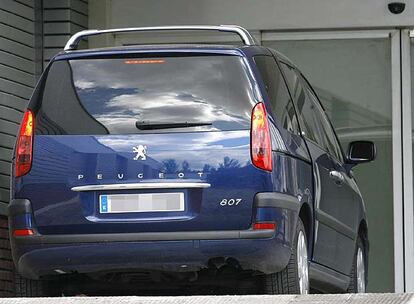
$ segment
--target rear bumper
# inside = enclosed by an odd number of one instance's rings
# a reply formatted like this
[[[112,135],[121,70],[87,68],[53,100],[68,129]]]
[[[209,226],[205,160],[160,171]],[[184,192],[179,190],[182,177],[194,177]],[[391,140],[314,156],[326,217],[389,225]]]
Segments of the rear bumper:
[[[232,258],[238,262],[242,269],[258,271],[265,273],[275,273],[286,267],[291,254],[291,240],[296,222],[299,206],[299,202],[283,194],[262,193],[256,196],[255,208],[256,212],[255,218],[264,221],[273,221],[276,217],[280,218],[277,230],[233,230],[123,233],[75,234],[51,234],[43,235],[36,232],[36,235],[11,237],[13,259],[19,272],[26,277],[34,279],[41,277],[66,273],[76,273],[139,271],[169,271],[173,272],[192,271],[197,271],[207,267],[210,259],[215,258]],[[31,214],[30,201],[23,199],[15,199],[9,207],[9,220],[10,230],[28,227],[34,227]]]
[[[290,247],[277,237],[273,231],[227,231],[180,233],[181,240],[114,241],[102,240],[103,236],[94,241],[94,235],[74,236],[65,236],[62,243],[54,243],[62,237],[48,236],[25,237],[13,238],[12,243],[14,248],[13,255],[18,271],[25,277],[36,279],[43,276],[77,272],[79,273],[140,270],[177,272],[184,271],[196,271],[208,267],[208,261],[213,258],[232,258],[238,261],[242,268],[267,273],[277,272],[283,269],[288,262],[291,253]],[[125,234],[120,234],[118,239],[125,239]],[[238,238],[224,238],[233,236],[233,234],[238,234]],[[107,239],[116,237],[114,234]],[[246,235],[250,238],[240,238]],[[78,241],[73,243],[68,240]]]
[[[17,243],[25,245],[36,244],[40,245],[51,244],[69,244],[90,243],[131,242],[154,241],[173,241],[196,240],[205,240],[252,239],[273,238],[275,231],[273,230],[226,230],[222,231],[197,231],[175,232],[155,232],[133,233],[117,233],[95,234],[83,234],[61,235],[39,235],[20,237],[14,237]]]

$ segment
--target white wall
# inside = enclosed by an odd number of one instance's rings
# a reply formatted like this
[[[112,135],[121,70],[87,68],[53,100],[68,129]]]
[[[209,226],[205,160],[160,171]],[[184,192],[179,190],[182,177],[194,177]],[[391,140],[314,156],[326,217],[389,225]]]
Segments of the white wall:
[[[252,30],[323,29],[410,26],[414,25],[414,0],[400,0],[406,3],[406,9],[402,14],[398,15],[391,14],[388,10],[387,5],[392,0],[256,0],[123,0],[90,0],[90,13],[89,24],[90,28],[163,25],[192,24],[237,24]]]

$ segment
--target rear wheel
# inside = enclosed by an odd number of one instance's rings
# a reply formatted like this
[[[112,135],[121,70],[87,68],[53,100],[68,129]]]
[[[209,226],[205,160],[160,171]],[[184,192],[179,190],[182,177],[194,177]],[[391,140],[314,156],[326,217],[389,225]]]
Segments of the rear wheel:
[[[265,292],[268,294],[309,294],[308,258],[306,232],[303,224],[300,218],[299,218],[297,223],[296,232],[292,249],[292,253],[288,264],[285,269],[278,273],[270,274],[265,276]]]
[[[355,251],[353,265],[350,277],[351,277],[350,284],[347,291],[349,293],[365,293],[366,291],[367,274],[366,263],[366,255],[364,243],[360,237],[358,237],[357,242],[356,250]]]
[[[8,219],[4,216],[0,216],[0,297],[36,297],[49,296],[55,293],[47,281],[33,280],[27,279],[19,275],[15,269],[11,253],[9,236],[8,225]]]

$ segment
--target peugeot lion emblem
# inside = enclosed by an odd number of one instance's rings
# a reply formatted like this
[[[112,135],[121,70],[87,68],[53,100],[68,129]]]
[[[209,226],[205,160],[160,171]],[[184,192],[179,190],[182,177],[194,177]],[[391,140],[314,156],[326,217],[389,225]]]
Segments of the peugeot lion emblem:
[[[133,153],[136,153],[135,157],[132,159],[136,160],[140,160],[138,159],[145,160],[146,160],[147,148],[147,146],[145,145],[138,145],[134,147],[133,148]]]

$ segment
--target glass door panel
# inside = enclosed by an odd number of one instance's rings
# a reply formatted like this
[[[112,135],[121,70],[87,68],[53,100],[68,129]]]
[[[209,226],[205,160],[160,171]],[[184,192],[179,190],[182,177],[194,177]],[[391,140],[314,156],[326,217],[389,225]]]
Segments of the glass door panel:
[[[369,259],[369,275],[368,292],[394,292],[394,275],[393,204],[392,118],[391,61],[391,40],[387,38],[348,38],[344,39],[279,40],[263,41],[263,45],[276,49],[291,59],[301,70],[315,88],[335,128],[345,153],[349,142],[356,140],[369,140],[374,141],[377,147],[377,158],[374,162],[360,165],[354,168],[354,173],[366,204],[368,219],[370,248]]]

